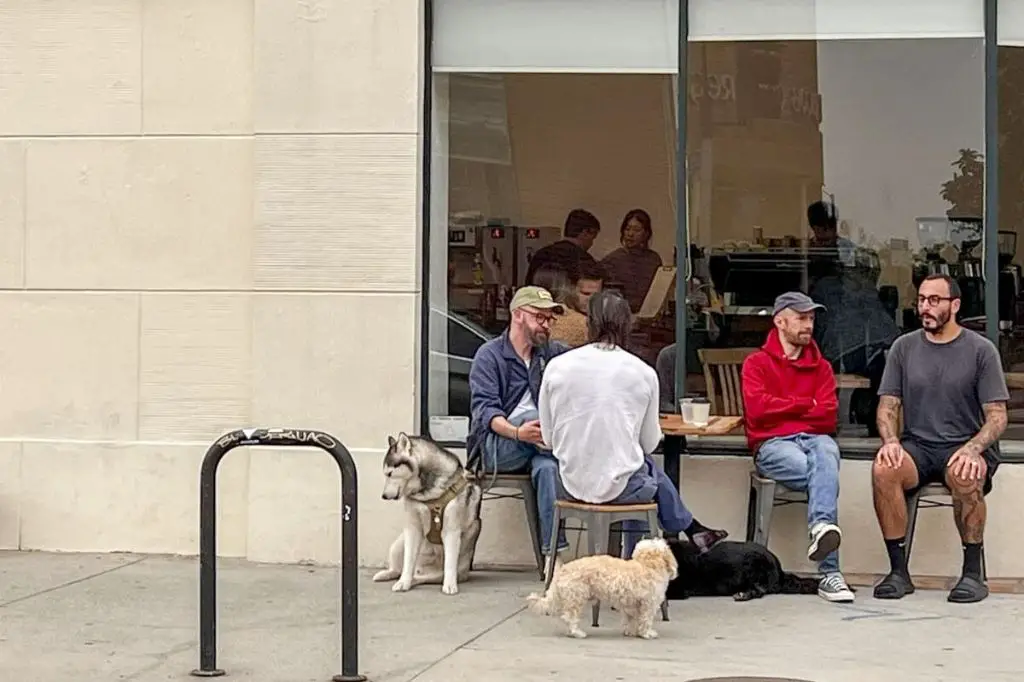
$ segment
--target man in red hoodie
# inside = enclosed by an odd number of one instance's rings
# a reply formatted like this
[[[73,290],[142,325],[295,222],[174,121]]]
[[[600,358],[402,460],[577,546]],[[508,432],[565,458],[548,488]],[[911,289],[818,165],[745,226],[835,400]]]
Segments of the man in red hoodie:
[[[830,363],[823,357],[812,337],[815,311],[825,308],[803,293],[789,291],[776,298],[773,311],[774,327],[763,346],[745,360],[741,371],[746,433],[759,473],[792,489],[808,492],[809,559],[818,562],[822,576],[817,593],[827,601],[850,602],[855,598],[839,569],[838,549],[842,531],[837,527],[840,453],[832,434],[836,432],[838,407],[835,380]]]

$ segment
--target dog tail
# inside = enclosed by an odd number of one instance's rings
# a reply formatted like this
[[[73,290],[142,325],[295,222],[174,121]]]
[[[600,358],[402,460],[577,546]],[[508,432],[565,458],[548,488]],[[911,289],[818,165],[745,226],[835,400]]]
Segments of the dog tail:
[[[551,586],[545,594],[535,593],[530,594],[527,598],[528,609],[536,613],[542,615],[550,615],[554,609],[556,598],[555,587]]]
[[[819,584],[819,580],[815,578],[805,578],[790,573],[782,572],[780,594],[797,594],[802,595],[813,594],[817,594]]]

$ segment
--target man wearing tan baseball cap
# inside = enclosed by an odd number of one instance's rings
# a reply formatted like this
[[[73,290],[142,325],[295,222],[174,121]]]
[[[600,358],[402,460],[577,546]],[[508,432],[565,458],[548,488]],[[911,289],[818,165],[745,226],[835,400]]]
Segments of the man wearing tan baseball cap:
[[[547,290],[538,286],[525,286],[518,289],[515,293],[509,305],[509,311],[512,313],[519,309],[530,307],[536,310],[550,310],[556,314],[562,314],[564,310],[563,306],[555,301],[551,293]]]
[[[551,322],[565,310],[545,288],[525,285],[516,291],[509,305],[510,323],[506,331],[483,344],[475,354],[469,376],[471,399],[470,433],[467,439],[468,464],[484,475],[526,471],[530,472],[537,499],[537,509],[540,520],[540,550],[548,551],[553,530],[553,512],[557,489],[557,462],[542,438],[537,405],[544,369],[549,361],[569,349],[565,344],[550,340]],[[563,533],[558,539],[558,552],[569,547]]]

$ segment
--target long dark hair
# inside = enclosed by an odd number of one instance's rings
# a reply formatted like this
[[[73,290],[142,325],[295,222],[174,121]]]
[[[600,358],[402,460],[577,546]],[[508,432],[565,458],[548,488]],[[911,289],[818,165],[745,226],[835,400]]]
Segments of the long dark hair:
[[[588,315],[587,324],[589,341],[616,345],[623,348],[627,348],[633,325],[633,317],[628,301],[616,290],[604,290],[591,296],[588,305]]]

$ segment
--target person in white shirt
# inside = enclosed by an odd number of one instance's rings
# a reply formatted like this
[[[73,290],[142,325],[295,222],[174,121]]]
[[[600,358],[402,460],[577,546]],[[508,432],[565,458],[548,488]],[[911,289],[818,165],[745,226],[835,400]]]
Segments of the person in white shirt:
[[[560,497],[596,504],[626,504],[656,501],[660,525],[670,538],[683,533],[704,552],[728,535],[725,531],[708,529],[698,522],[684,505],[675,486],[650,457],[663,437],[659,422],[659,384],[655,370],[625,349],[633,325],[629,302],[617,291],[605,291],[592,296],[588,306],[588,333],[591,343],[560,355],[549,362],[542,381],[538,405],[542,440],[550,446],[558,463]],[[630,524],[630,530],[643,528]]]

